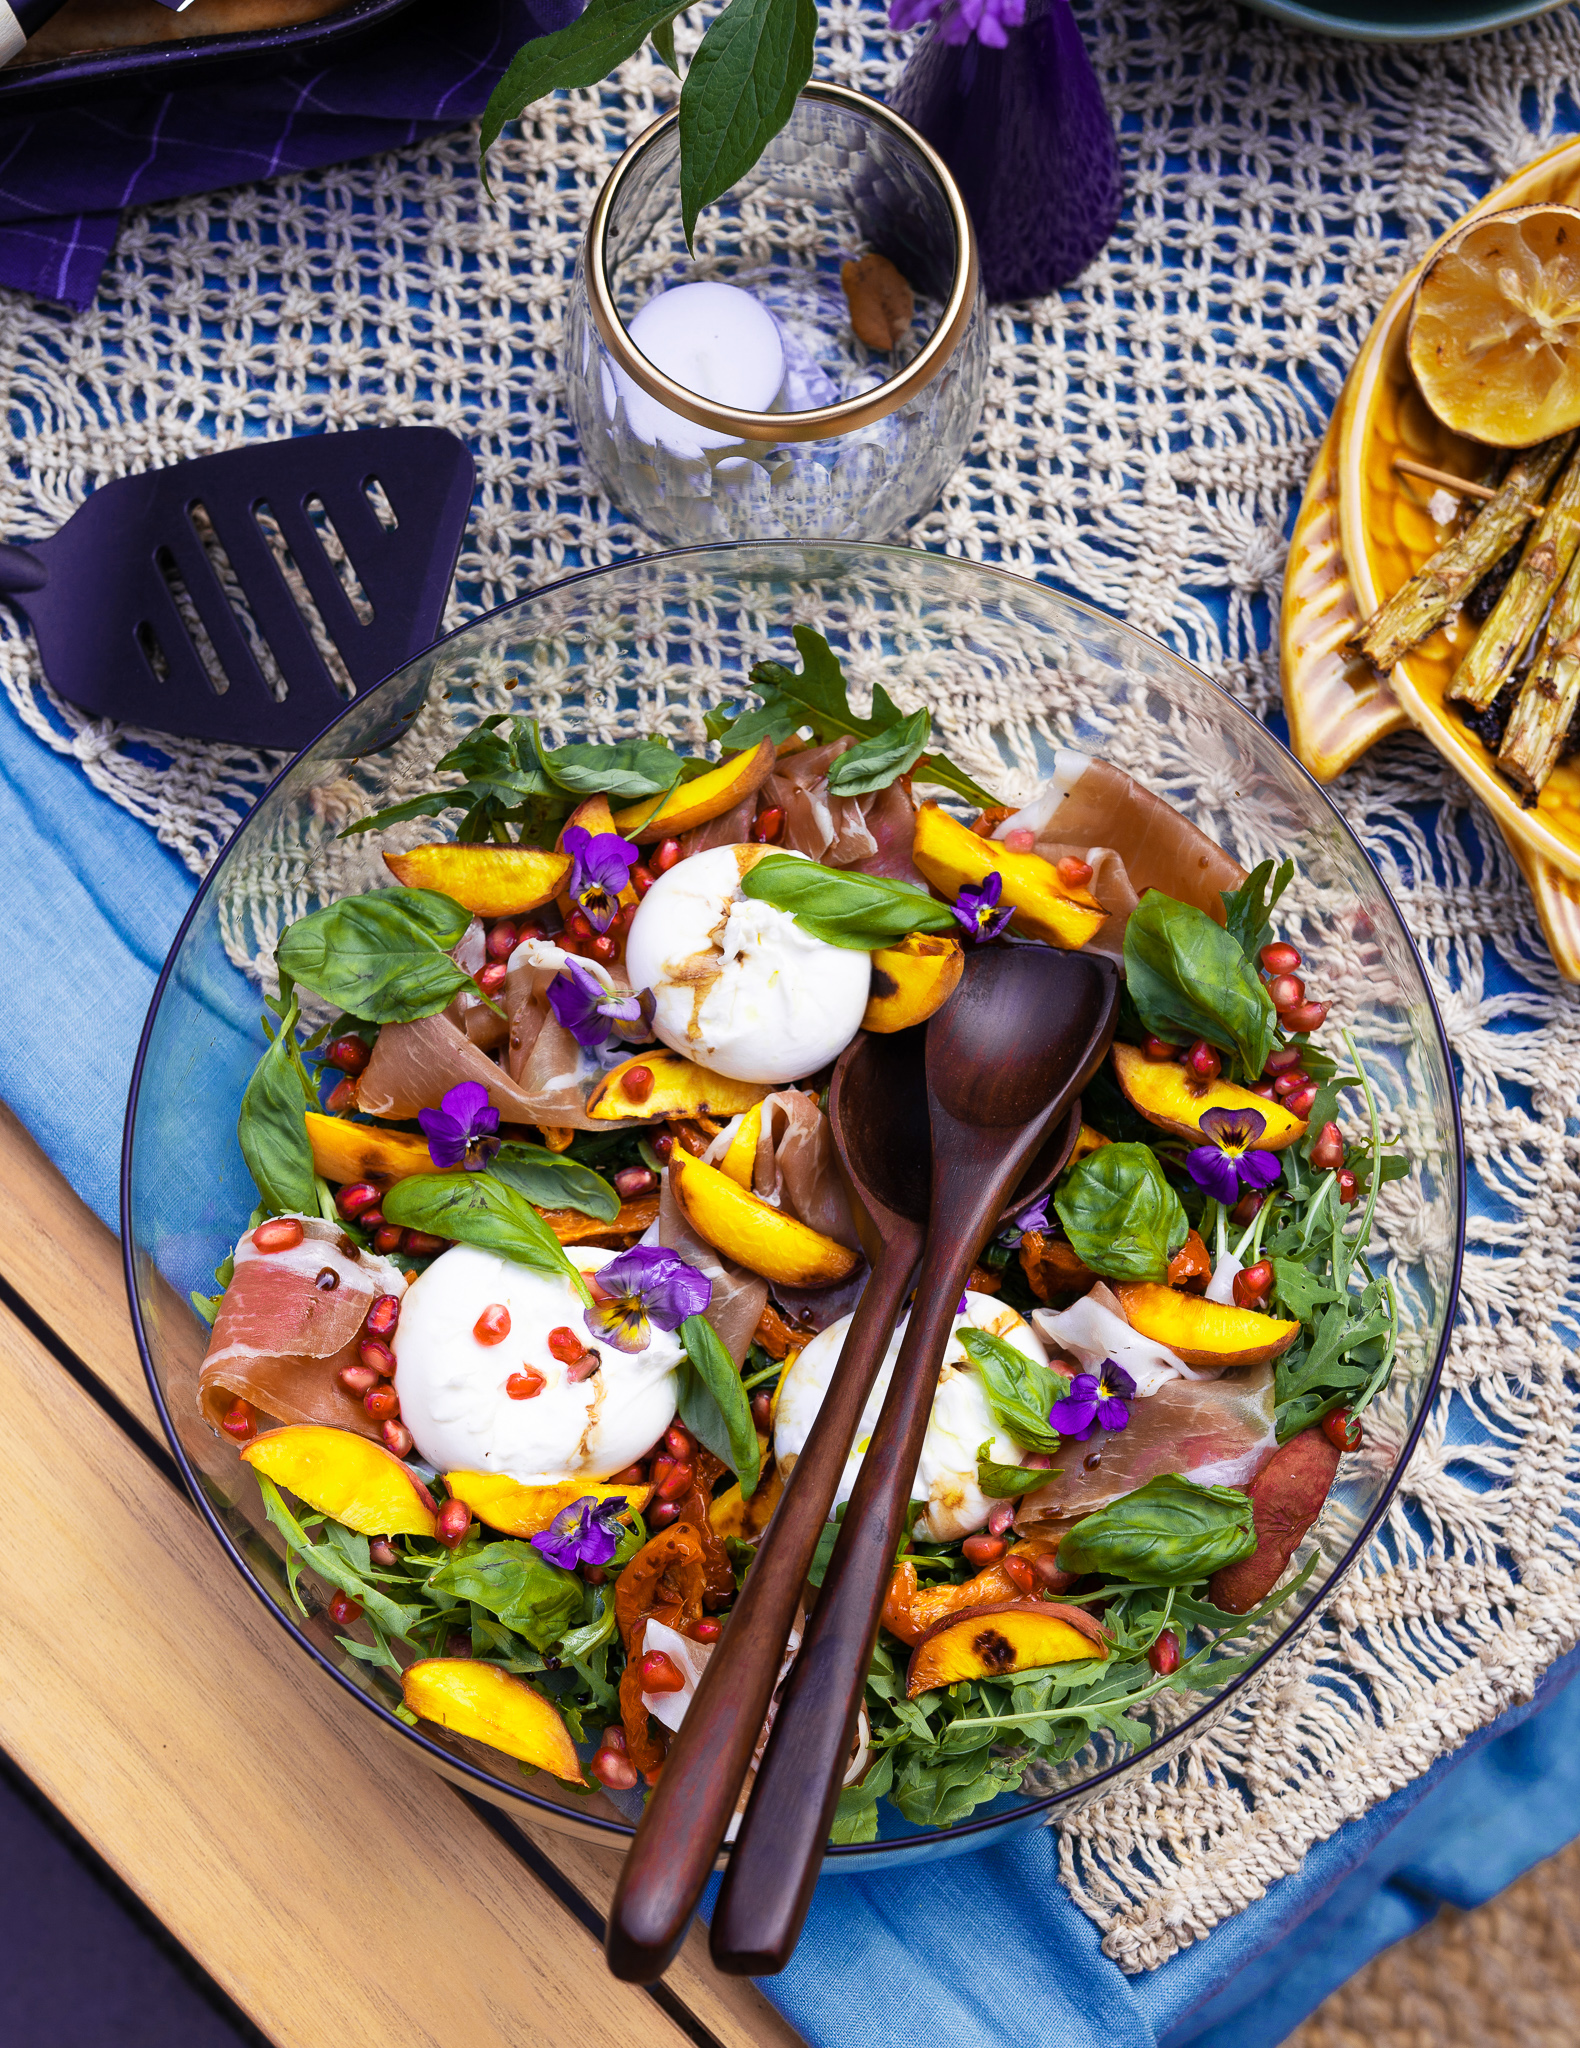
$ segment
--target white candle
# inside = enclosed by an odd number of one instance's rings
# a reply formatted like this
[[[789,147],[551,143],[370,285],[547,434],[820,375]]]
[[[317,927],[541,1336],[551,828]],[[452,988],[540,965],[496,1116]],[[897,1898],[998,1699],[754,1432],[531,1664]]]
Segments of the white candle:
[[[785,381],[785,353],[779,329],[771,314],[746,290],[716,281],[681,285],[659,293],[632,320],[627,331],[636,347],[661,372],[696,396],[738,411],[765,412],[774,407]],[[699,458],[704,451],[739,446],[739,438],[692,423],[649,396],[618,364],[609,366],[633,434],[643,442],[661,446],[682,458]],[[606,387],[606,401],[612,414],[616,392]]]

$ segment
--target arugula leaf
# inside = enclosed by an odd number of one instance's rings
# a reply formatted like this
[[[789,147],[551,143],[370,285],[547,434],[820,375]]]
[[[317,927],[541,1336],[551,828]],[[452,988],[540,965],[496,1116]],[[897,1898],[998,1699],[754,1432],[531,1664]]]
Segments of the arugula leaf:
[[[449,955],[473,921],[470,910],[434,891],[399,888],[344,898],[296,920],[286,929],[275,952],[280,971],[343,1008],[376,1023],[412,1021],[443,1009],[460,989],[472,986],[472,979]]]
[[[931,714],[925,707],[881,733],[860,742],[833,762],[828,775],[829,790],[834,795],[855,796],[883,789],[913,767],[925,749],[931,730]]]
[[[590,0],[583,13],[566,27],[528,42],[517,52],[485,106],[478,145],[487,190],[486,153],[509,121],[554,90],[594,86],[641,46],[652,32],[682,10],[662,0]]]
[[[491,1162],[490,1171],[540,1209],[572,1208],[603,1221],[613,1221],[620,1209],[620,1198],[612,1186],[597,1173],[563,1153],[554,1153],[539,1145],[513,1141],[502,1146]]]
[[[831,1844],[853,1844],[876,1840],[878,1826],[877,1801],[889,1793],[893,1777],[893,1754],[886,1754],[870,1763],[859,1784],[841,1790],[829,1836]]]
[[[891,1801],[907,1819],[918,1825],[948,1827],[968,1817],[977,1807],[1018,1786],[1024,1771],[1024,1760],[997,1757],[985,1743],[967,1753],[932,1761],[917,1753],[908,1754],[890,1792]]]
[[[709,27],[687,73],[679,103],[682,221],[689,250],[700,210],[723,195],[756,164],[764,150],[789,120],[797,97],[812,73],[817,25],[816,0],[732,0]]]
[[[1287,858],[1277,869],[1270,859],[1258,864],[1238,890],[1220,893],[1225,907],[1228,933],[1240,944],[1253,971],[1258,968],[1260,949],[1274,938],[1270,914],[1294,878],[1294,862]]]
[[[389,1634],[407,1642],[423,1618],[421,1608],[392,1600],[361,1571],[357,1570],[336,1543],[314,1541],[286,1505],[273,1480],[255,1471],[267,1518],[284,1535],[288,1548],[288,1562],[293,1554],[298,1565],[305,1563],[324,1581],[361,1603],[367,1615]],[[296,1590],[294,1566],[291,1573],[292,1592],[303,1612],[307,1611]]]
[[[1092,1154],[1063,1175],[1054,1198],[1055,1209],[1077,1254],[1091,1270],[1111,1279],[1165,1282],[1171,1258],[1185,1242],[1189,1228],[1184,1209],[1150,1146],[1139,1143],[1112,1143]]]
[[[807,860],[776,853],[757,862],[741,879],[742,895],[788,910],[805,930],[828,943],[849,949],[870,951],[892,945],[916,931],[953,932],[958,926],[950,908],[910,884],[853,870],[835,870]]]
[[[1302,1323],[1309,1323],[1320,1305],[1338,1301],[1340,1295],[1305,1264],[1290,1258],[1276,1256],[1272,1260],[1277,1298],[1292,1318]]]
[[[526,1197],[490,1171],[470,1172],[462,1170],[410,1176],[395,1183],[380,1205],[388,1223],[485,1249],[552,1277],[568,1277],[584,1300],[590,1299],[584,1277],[571,1263],[555,1235]]]
[[[263,1205],[268,1214],[293,1213],[313,1215],[318,1209],[317,1181],[304,1115],[317,1102],[303,1090],[300,1055],[294,1037],[300,1007],[293,993],[243,1095],[238,1120],[237,1139]]]
[[[989,1410],[996,1424],[1021,1448],[1046,1453],[1057,1451],[1062,1440],[1046,1419],[1054,1403],[1068,1393],[1069,1382],[1001,1337],[972,1327],[962,1327],[956,1334],[976,1372]]]
[[[1200,1037],[1237,1057],[1247,1078],[1260,1076],[1276,1036],[1276,1015],[1269,995],[1235,939],[1201,910],[1149,889],[1129,919],[1123,941],[1127,990],[1147,1030],[1172,1043],[1188,1043]]]
[[[977,1448],[977,1483],[984,1496],[993,1500],[1017,1498],[1057,1475],[1051,1468],[1005,1465],[992,1460],[990,1454],[995,1439],[990,1438]]]
[[[1057,1556],[1061,1568],[1081,1574],[1095,1572],[1141,1584],[1187,1583],[1207,1578],[1217,1570],[1251,1554],[1256,1548],[1252,1503],[1245,1493],[1225,1487],[1200,1485],[1178,1474],[1158,1475],[1136,1491],[1082,1519],[1062,1540]]]
[[[693,1314],[680,1325],[680,1334],[686,1353],[679,1376],[679,1410],[683,1423],[717,1456],[725,1460],[740,1482],[743,1497],[750,1497],[759,1482],[762,1453],[739,1370],[706,1317]]]
[[[555,1565],[528,1543],[506,1540],[462,1550],[430,1572],[425,1586],[477,1604],[541,1652],[560,1639],[582,1614],[584,1587],[576,1575]]]

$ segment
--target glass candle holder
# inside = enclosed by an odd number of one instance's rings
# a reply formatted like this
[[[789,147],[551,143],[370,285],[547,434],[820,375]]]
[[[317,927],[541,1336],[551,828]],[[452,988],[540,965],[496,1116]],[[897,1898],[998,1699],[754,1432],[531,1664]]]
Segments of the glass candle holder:
[[[804,90],[786,127],[723,202],[705,211],[688,252],[681,217],[678,114],[667,115],[626,150],[602,190],[575,272],[566,330],[567,404],[589,469],[611,501],[665,544],[727,539],[878,539],[895,533],[933,504],[964,453],[980,415],[989,351],[972,222],[948,169],[925,141],[887,107],[851,90],[821,82]],[[877,352],[855,335],[841,267],[873,252],[895,265],[914,292],[915,314],[890,351]],[[661,330],[705,365],[712,391],[690,390],[642,352]],[[731,296],[658,305],[662,295],[690,285],[729,286]],[[709,353],[692,309],[701,304],[721,320]]]

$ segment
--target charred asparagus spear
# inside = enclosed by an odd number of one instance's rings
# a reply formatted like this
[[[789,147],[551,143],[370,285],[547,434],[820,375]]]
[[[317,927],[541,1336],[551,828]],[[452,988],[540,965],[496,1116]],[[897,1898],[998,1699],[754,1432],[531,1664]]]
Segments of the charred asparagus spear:
[[[1495,498],[1488,502],[1465,530],[1446,543],[1366,624],[1357,637],[1356,645],[1378,671],[1385,674],[1412,648],[1428,637],[1489,568],[1519,541],[1543,492],[1572,447],[1575,436],[1566,433],[1521,454],[1515,458]]]
[[[1544,640],[1527,675],[1506,728],[1496,765],[1530,798],[1539,794],[1552,772],[1580,698],[1580,562],[1573,561],[1556,595]]]
[[[1580,546],[1580,462],[1570,462],[1528,538],[1519,563],[1505,591],[1453,675],[1446,693],[1449,698],[1483,709],[1492,703],[1515,671],[1521,655],[1538,628],[1555,589],[1562,583]]]

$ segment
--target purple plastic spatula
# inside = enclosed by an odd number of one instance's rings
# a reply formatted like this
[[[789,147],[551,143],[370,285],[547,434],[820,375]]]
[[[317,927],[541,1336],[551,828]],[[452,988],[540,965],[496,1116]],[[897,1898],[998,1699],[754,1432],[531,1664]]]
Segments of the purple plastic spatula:
[[[260,441],[110,482],[97,489],[55,535],[26,547],[0,545],[0,590],[28,615],[48,682],[67,701],[97,715],[174,734],[294,751],[308,744],[349,701],[314,638],[328,638],[356,692],[370,688],[436,638],[471,504],[475,468],[467,446],[444,428],[399,426]]]

